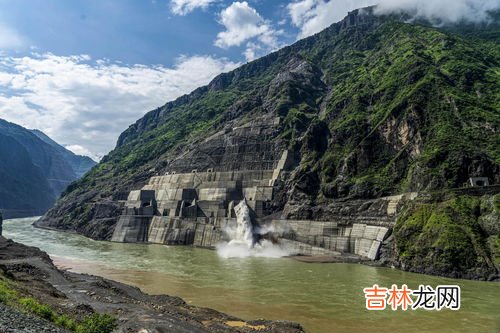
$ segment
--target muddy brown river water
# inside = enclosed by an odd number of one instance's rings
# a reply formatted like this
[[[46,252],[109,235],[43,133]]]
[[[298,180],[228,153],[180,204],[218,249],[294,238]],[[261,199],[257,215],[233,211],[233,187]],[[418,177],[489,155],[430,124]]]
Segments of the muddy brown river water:
[[[500,332],[500,283],[457,280],[409,273],[389,268],[378,268],[355,264],[312,264],[300,262],[287,258],[262,258],[256,257],[227,259],[219,257],[215,251],[185,247],[154,245],[126,244],[94,241],[78,235],[40,229],[30,226],[35,218],[8,220],[4,222],[4,236],[25,244],[38,247],[47,252],[58,266],[75,272],[92,274],[134,285],[151,294],[166,294],[180,296],[191,304],[213,308],[246,319],[264,318],[290,320],[300,322],[310,333],[357,332]],[[418,310],[405,312],[401,310],[366,311],[363,288],[376,284],[386,287],[405,284],[415,289],[421,284],[432,285],[459,285],[461,289],[461,308],[457,311],[448,310],[434,311]]]

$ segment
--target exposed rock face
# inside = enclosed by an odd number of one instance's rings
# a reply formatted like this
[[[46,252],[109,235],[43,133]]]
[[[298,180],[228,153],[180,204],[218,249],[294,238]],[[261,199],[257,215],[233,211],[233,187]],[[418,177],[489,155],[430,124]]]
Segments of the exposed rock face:
[[[498,264],[500,257],[500,246],[498,242],[500,235],[500,195],[485,194],[481,196],[459,195],[437,201],[422,198],[409,202],[399,217],[394,229],[393,235],[382,245],[381,256],[383,262],[413,272],[439,275],[457,278],[488,280],[500,280],[500,268]]]
[[[56,143],[40,131],[25,129],[19,126],[0,119],[0,208],[6,218],[41,215],[52,206],[59,194],[72,182],[80,177],[96,163],[87,157],[76,155]]]
[[[150,112],[121,134],[116,149],[103,159],[97,168],[69,188],[53,209],[37,223],[41,226],[76,231],[95,238],[128,241],[149,241],[212,246],[221,236],[220,231],[235,205],[257,185],[243,186],[205,179],[202,186],[193,180],[188,184],[173,186],[167,179],[175,172],[178,176],[218,174],[226,182],[228,173],[247,174],[241,179],[250,183],[271,179],[276,180],[266,190],[271,200],[256,200],[255,223],[266,224],[283,220],[303,221],[311,229],[302,231],[307,252],[339,251],[336,245],[347,231],[372,226],[387,228],[389,233],[399,211],[390,200],[381,199],[405,193],[424,192],[462,187],[469,177],[487,177],[491,185],[500,182],[497,99],[500,56],[487,39],[457,36],[461,29],[450,31],[405,23],[400,17],[371,15],[370,9],[351,13],[342,21],[317,34],[216,78],[208,85]],[[349,252],[366,254],[385,241],[372,231],[349,239]],[[155,191],[149,208],[137,206],[136,191]],[[186,196],[167,200],[161,192],[178,190]],[[286,166],[277,167],[284,150],[288,154]],[[332,222],[337,224],[338,235],[327,234]],[[216,191],[211,199],[201,200],[204,192]],[[306,236],[328,237],[320,242]],[[110,215],[100,214],[102,205]]]

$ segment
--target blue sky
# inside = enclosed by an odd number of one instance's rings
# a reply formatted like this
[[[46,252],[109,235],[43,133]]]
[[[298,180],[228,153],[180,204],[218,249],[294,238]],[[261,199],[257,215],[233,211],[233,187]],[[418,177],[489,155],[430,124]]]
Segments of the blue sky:
[[[229,58],[241,61],[245,60],[242,52],[244,45],[225,48],[221,48],[214,45],[218,33],[223,30],[223,26],[219,23],[221,11],[228,7],[232,2],[228,1],[214,1],[207,7],[192,8],[192,11],[175,14],[172,1],[162,0],[151,1],[145,0],[117,1],[111,0],[73,1],[61,0],[18,0],[14,1],[0,1],[1,11],[0,18],[3,23],[16,29],[17,33],[28,42],[23,46],[32,46],[36,52],[44,53],[49,52],[59,55],[91,54],[93,58],[107,58],[121,61],[128,64],[159,64],[171,66],[180,54],[188,55],[200,53]],[[255,9],[263,18],[277,25],[282,22],[285,33],[280,36],[280,43],[289,43],[295,40],[299,30],[287,20],[286,1],[249,0],[247,6]],[[17,48],[22,53],[26,48]]]
[[[97,159],[113,148],[119,134],[148,111],[206,84],[219,73],[229,71],[240,65],[311,35],[342,19],[350,10],[378,3],[381,13],[405,10],[419,16],[453,22],[464,18],[474,21],[487,20],[487,10],[500,8],[500,0],[282,0],[252,0],[242,1],[208,0],[0,0],[0,117],[29,128],[38,128],[60,143],[77,153],[88,155]]]

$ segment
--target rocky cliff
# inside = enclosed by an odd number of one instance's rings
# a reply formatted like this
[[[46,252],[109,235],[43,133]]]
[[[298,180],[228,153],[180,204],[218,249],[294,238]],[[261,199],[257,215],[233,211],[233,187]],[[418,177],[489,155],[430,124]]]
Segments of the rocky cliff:
[[[313,36],[215,78],[210,84],[148,113],[120,135],[117,146],[96,168],[68,188],[56,205],[37,223],[42,226],[75,231],[94,238],[111,239],[129,191],[142,189],[155,176],[178,173],[242,170],[275,169],[280,151],[289,151],[290,163],[275,183],[268,213],[286,220],[329,220],[328,206],[338,210],[342,216],[344,203],[354,200],[368,200],[408,192],[425,192],[462,187],[470,177],[483,176],[492,184],[500,182],[499,115],[499,70],[500,52],[494,40],[475,36],[473,28],[439,29],[421,24],[408,24],[399,16],[376,16],[368,9],[353,11],[342,21]],[[256,139],[232,139],[233,128],[252,127],[253,122],[273,122],[275,129]],[[481,29],[491,30],[489,36],[498,31],[498,23]],[[255,158],[243,159],[247,150]]]
[[[40,215],[49,209],[66,186],[86,172],[96,163],[87,157],[76,155],[56,143],[41,132],[29,130],[17,125],[0,119],[0,209],[6,218]]]

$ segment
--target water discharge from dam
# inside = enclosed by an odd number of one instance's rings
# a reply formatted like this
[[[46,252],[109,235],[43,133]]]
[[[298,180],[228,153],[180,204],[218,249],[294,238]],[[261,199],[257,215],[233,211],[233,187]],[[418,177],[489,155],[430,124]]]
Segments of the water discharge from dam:
[[[260,229],[253,226],[251,219],[249,208],[245,201],[242,201],[234,207],[236,218],[236,226],[225,226],[224,231],[231,240],[228,242],[221,242],[216,247],[217,252],[220,257],[225,258],[263,257],[276,258],[287,256],[291,253],[285,247],[271,242],[265,239],[259,239],[260,234]]]
[[[299,262],[289,258],[279,259],[253,256],[227,259],[220,256],[214,251],[182,246],[128,244],[94,241],[78,235],[34,228],[30,225],[35,219],[18,219],[4,221],[4,236],[27,245],[36,246],[49,253],[56,264],[75,272],[92,274],[134,285],[151,294],[166,294],[180,296],[190,304],[212,308],[246,319],[265,318],[300,322],[308,333],[327,333],[332,332],[349,333],[369,330],[373,332],[406,332],[410,333],[431,332],[436,333],[500,332],[500,320],[498,316],[500,288],[500,283],[459,280],[409,273],[387,268],[379,268],[356,264],[311,264]],[[440,311],[366,311],[362,288],[376,284],[387,287],[405,284],[410,288],[417,288],[420,283],[433,286],[458,284],[461,288],[461,309],[457,311],[444,310]]]

